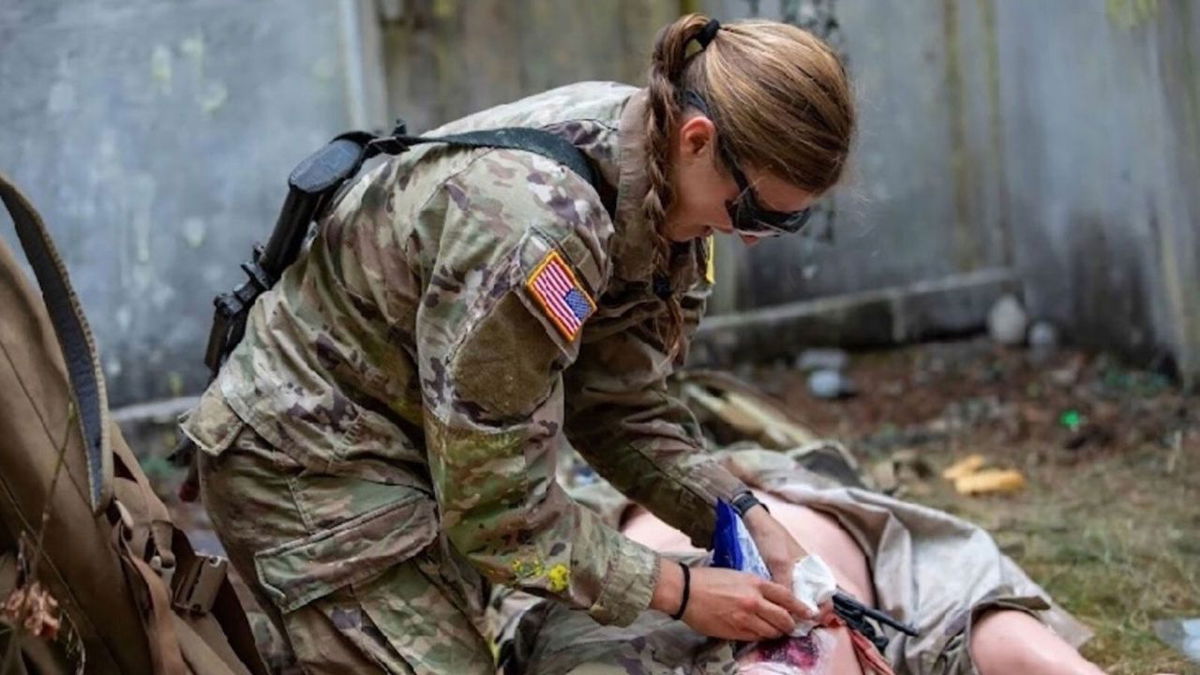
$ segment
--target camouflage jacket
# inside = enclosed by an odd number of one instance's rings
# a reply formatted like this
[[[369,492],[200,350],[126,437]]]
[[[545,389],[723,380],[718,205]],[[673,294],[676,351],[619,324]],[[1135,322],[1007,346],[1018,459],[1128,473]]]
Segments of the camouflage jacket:
[[[275,446],[315,471],[355,475],[424,490],[436,498],[443,533],[487,578],[584,607],[600,622],[626,624],[647,607],[657,578],[657,555],[623,536],[571,500],[554,479],[557,449],[572,446],[614,485],[704,546],[709,542],[714,501],[744,487],[701,451],[702,440],[686,408],[666,393],[665,378],[673,369],[652,324],[667,309],[652,285],[652,235],[639,209],[646,190],[641,145],[645,97],[632,87],[608,83],[580,83],[478,113],[430,133],[508,126],[540,127],[562,135],[586,153],[616,196],[615,218],[610,218],[594,188],[550,159],[524,151],[425,147],[389,160],[360,177],[341,194],[306,253],[252,309],[245,338],[184,428],[206,452],[220,452],[222,422],[215,410],[229,410]],[[675,245],[670,273],[673,289],[680,289],[690,329],[704,311],[706,243]]]

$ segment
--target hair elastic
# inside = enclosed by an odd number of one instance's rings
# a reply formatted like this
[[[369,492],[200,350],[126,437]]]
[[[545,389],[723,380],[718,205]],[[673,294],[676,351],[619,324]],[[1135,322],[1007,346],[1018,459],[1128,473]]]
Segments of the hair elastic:
[[[686,610],[690,596],[690,570],[688,566],[682,562],[679,562],[680,567],[682,568],[684,579],[681,604],[677,612],[670,617],[677,621],[681,619]]]
[[[714,38],[717,32],[721,27],[720,22],[716,19],[710,19],[693,39],[699,44],[702,50],[706,48]]]

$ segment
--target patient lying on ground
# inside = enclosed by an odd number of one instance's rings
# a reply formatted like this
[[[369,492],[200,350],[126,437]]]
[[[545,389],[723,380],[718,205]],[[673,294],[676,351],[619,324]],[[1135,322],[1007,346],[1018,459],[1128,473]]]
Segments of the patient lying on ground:
[[[734,653],[741,673],[788,673],[817,675],[824,673],[861,673],[846,626],[834,628],[817,628],[804,638],[786,637],[771,641],[751,644]],[[799,541],[804,542],[810,552],[821,556],[833,571],[841,589],[865,604],[874,606],[874,597],[865,558],[853,540],[833,519],[806,508],[791,504],[762,491],[757,491],[759,498]],[[704,553],[691,545],[686,535],[657,518],[641,507],[632,506],[621,528],[625,535],[660,552],[685,555]]]
[[[1001,552],[985,531],[949,515],[862,489],[844,487],[804,468],[801,461],[784,453],[758,449],[720,452],[721,461],[750,486],[796,539],[827,562],[843,592],[917,627],[916,639],[885,628],[890,643],[883,655],[895,673],[1101,673],[1074,649],[1091,635],[1087,629],[1049,601],[1048,595]],[[746,645],[709,640],[661,614],[649,611],[627,628],[597,625],[584,612],[503,592],[501,613],[513,638],[503,647],[510,672],[547,673],[742,673],[808,675],[875,672],[856,654],[847,626],[815,628],[806,638],[787,638]],[[629,537],[663,553],[703,565],[705,552],[693,546],[685,535],[624,498],[600,480],[568,487],[575,499],[601,513]]]
[[[1016,610],[997,610],[975,625],[969,652],[981,673],[1096,673],[1101,672],[1081,657],[1076,650],[1027,613]],[[748,645],[735,653],[739,674],[796,675],[856,674],[865,672],[857,659],[846,625],[833,628],[818,627],[804,638],[787,637]],[[798,540],[823,559],[833,571],[841,590],[873,607],[875,600],[866,557],[853,539],[831,516],[785,501],[766,492],[756,491],[758,497]],[[693,548],[685,535],[639,507],[633,506],[621,530],[629,537],[659,551],[685,554],[702,552]]]

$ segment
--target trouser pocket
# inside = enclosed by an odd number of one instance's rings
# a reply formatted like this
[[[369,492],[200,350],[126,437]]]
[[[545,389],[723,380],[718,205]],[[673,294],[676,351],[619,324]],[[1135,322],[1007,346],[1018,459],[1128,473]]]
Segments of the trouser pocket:
[[[288,612],[355,582],[369,578],[411,557],[432,542],[437,537],[437,523],[434,503],[423,493],[414,491],[404,499],[381,506],[333,527],[319,531],[314,534],[255,554],[255,566],[260,583],[282,612]]]

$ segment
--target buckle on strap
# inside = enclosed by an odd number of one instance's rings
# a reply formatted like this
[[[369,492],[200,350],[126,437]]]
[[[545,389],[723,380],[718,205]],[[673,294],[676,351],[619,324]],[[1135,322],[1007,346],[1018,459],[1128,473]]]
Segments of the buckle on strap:
[[[179,580],[174,589],[173,604],[177,609],[198,614],[209,613],[227,576],[228,562],[225,558],[214,556],[197,556],[175,577]]]

